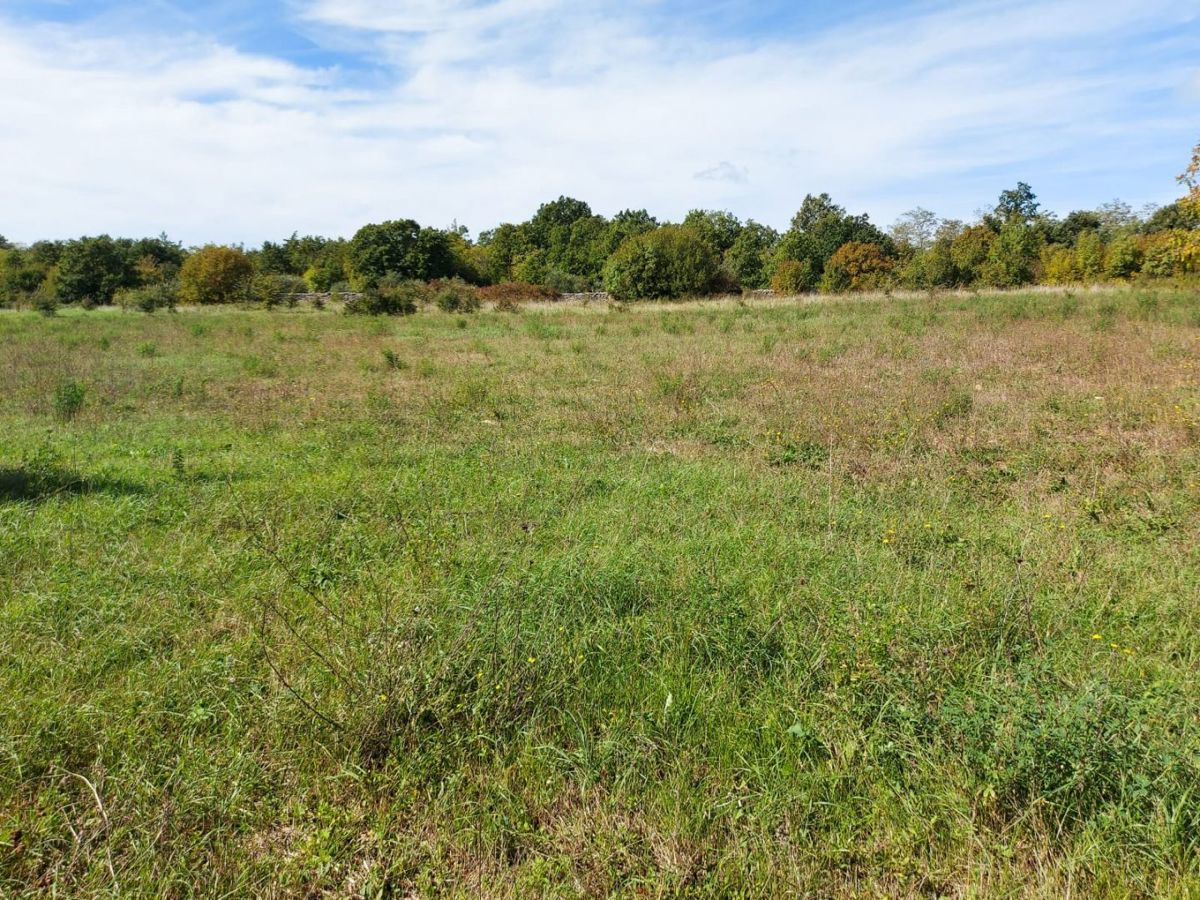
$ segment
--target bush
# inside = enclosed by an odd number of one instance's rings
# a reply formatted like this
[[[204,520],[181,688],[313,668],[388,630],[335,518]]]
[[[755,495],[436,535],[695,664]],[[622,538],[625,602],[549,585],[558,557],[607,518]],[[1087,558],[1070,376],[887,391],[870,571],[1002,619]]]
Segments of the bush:
[[[1104,275],[1104,247],[1099,234],[1093,229],[1080,234],[1076,243],[1076,253],[1077,263],[1080,274],[1084,280],[1091,281],[1099,280]]]
[[[389,281],[367,289],[361,294],[346,301],[344,307],[345,314],[386,315],[410,315],[416,312],[419,304],[428,300],[428,289],[422,282],[410,281]]]
[[[176,282],[163,282],[142,287],[126,289],[118,292],[115,298],[117,305],[127,310],[136,310],[149,314],[159,309],[175,310],[178,288]]]
[[[1034,229],[1017,220],[1003,225],[995,239],[990,243],[987,262],[983,270],[983,277],[990,284],[997,287],[1018,287],[1034,281],[1034,268],[1040,253],[1040,237]]]
[[[809,259],[802,260],[782,260],[777,264],[770,281],[770,288],[778,294],[790,296],[809,292],[816,286],[812,264]]]
[[[498,304],[505,300],[515,303],[526,302],[549,301],[553,302],[561,299],[562,294],[552,286],[517,282],[506,282],[477,289],[476,293],[481,300],[493,302]]]
[[[841,246],[828,260],[820,284],[822,292],[830,293],[848,291],[879,290],[889,285],[894,264],[893,260],[885,255],[882,247],[877,244],[852,241]]]
[[[184,261],[179,274],[179,296],[182,302],[204,304],[236,302],[247,298],[248,291],[254,272],[251,260],[240,249],[224,246],[208,245],[193,253]]]
[[[1081,280],[1077,254],[1069,248],[1061,246],[1049,246],[1042,249],[1041,264],[1043,272],[1042,280],[1048,284],[1057,285],[1077,283]]]
[[[440,310],[449,313],[475,313],[481,308],[481,301],[474,288],[459,279],[451,279],[430,285],[434,292],[434,301]]]
[[[283,274],[257,274],[249,281],[248,292],[248,299],[269,309],[281,304],[295,305],[295,295],[307,292],[307,284],[302,277]]]
[[[74,419],[83,407],[86,396],[86,390],[83,385],[75,381],[66,381],[59,384],[54,392],[53,403],[55,415],[63,421],[69,421]]]
[[[1142,266],[1142,251],[1136,238],[1129,236],[1124,236],[1117,239],[1110,245],[1105,264],[1105,272],[1108,277],[1118,279],[1127,279],[1132,277],[1140,271]]]
[[[680,226],[666,226],[625,240],[605,264],[603,278],[605,289],[617,300],[663,299],[710,293],[719,269],[719,260],[713,248],[693,229]]]

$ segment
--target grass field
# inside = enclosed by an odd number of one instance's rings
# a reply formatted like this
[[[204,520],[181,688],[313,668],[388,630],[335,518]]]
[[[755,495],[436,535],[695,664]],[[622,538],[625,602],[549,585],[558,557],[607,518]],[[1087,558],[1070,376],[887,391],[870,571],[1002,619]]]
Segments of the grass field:
[[[459,318],[432,310],[402,320],[346,317],[330,310],[0,313],[0,895],[604,896],[955,895],[1193,896],[1200,884],[1200,293],[1177,288],[921,298],[548,307]]]

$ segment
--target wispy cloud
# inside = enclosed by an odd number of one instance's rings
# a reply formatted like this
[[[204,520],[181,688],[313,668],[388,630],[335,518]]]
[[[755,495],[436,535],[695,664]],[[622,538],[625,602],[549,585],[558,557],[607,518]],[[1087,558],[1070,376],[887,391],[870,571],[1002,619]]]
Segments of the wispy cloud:
[[[1165,199],[1197,128],[1196,65],[1188,49],[1200,35],[1200,15],[1171,0],[1050,0],[888,8],[874,17],[812,32],[793,28],[756,40],[706,31],[664,0],[620,4],[559,0],[313,0],[296,5],[287,23],[351,61],[371,60],[373,77],[358,77],[339,64],[313,68],[257,47],[236,47],[197,25],[179,34],[7,20],[0,14],[0,163],[9,174],[0,231],[20,239],[104,230],[134,234],[165,229],[187,240],[274,237],[294,230],[347,234],[364,221],[405,215],[438,225],[457,219],[479,228],[528,215],[539,202],[566,192],[608,213],[632,204],[674,218],[693,206],[720,205],[777,225],[785,223],[805,192],[825,190],[884,221],[917,202],[962,217],[1017,178],[1033,181],[1051,207],[1095,203],[1120,193],[1132,201]]]
[[[745,184],[749,179],[749,171],[744,167],[739,167],[728,161],[724,161],[716,165],[698,172],[693,176],[696,180],[722,182],[737,184]]]

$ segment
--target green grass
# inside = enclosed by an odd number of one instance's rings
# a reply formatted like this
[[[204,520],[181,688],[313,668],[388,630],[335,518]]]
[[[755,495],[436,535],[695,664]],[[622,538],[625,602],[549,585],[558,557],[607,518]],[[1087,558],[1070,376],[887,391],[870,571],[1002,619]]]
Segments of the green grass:
[[[149,316],[111,311],[0,315],[0,894],[440,896],[1192,895],[1200,886],[1200,295],[1183,288],[1095,293],[557,308],[371,320],[315,311],[186,310]]]

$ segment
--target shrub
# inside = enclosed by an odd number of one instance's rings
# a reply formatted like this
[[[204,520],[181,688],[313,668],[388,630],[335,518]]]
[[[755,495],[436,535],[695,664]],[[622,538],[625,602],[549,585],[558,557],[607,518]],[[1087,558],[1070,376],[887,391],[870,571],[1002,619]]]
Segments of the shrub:
[[[248,284],[248,299],[269,309],[281,304],[295,306],[295,294],[307,292],[307,283],[301,277],[283,274],[255,274]]]
[[[47,290],[43,288],[38,289],[32,296],[32,305],[35,310],[45,316],[50,317],[56,315],[58,307],[58,302],[57,295],[51,290]]]
[[[822,292],[878,290],[889,284],[894,264],[892,259],[885,255],[882,247],[876,244],[853,241],[841,246],[827,261],[820,285]]]
[[[615,299],[622,300],[676,298],[689,295],[707,294],[711,289],[719,269],[719,260],[713,248],[693,229],[680,226],[665,226],[656,230],[626,239],[605,264],[603,278],[605,288]]]
[[[474,313],[480,309],[481,302],[474,288],[459,279],[450,279],[430,286],[434,291],[434,301],[441,311],[451,313]]]
[[[1182,244],[1181,235],[1187,233],[1180,230],[1165,230],[1144,237],[1141,246],[1143,259],[1142,272],[1153,277],[1171,277],[1183,272],[1183,263],[1180,251]]]
[[[959,279],[962,283],[970,284],[980,280],[990,255],[991,248],[997,236],[991,228],[983,225],[967,228],[953,238],[950,247],[950,256]]]
[[[427,301],[427,288],[423,283],[415,281],[390,281],[368,288],[361,294],[346,301],[344,307],[345,314],[386,315],[410,315],[416,313],[418,304]]]
[[[808,292],[815,287],[815,282],[811,260],[782,260],[776,266],[770,282],[771,289],[780,295],[795,295]]]
[[[178,288],[176,282],[162,282],[143,287],[126,289],[118,292],[115,298],[116,303],[124,309],[129,310],[136,310],[149,314],[159,309],[175,310]]]
[[[1003,225],[995,239],[989,245],[987,263],[983,269],[983,277],[989,284],[999,287],[1017,287],[1034,281],[1034,267],[1040,252],[1040,239],[1038,233],[1032,228],[1019,221],[1012,221]]]
[[[254,272],[251,260],[240,249],[224,246],[208,245],[193,253],[184,261],[179,274],[179,297],[183,302],[202,304],[235,302],[246,298]]]
[[[1090,281],[1100,280],[1104,273],[1104,248],[1099,234],[1094,229],[1080,233],[1076,245],[1076,255],[1079,272],[1083,279]]]
[[[507,282],[477,289],[476,294],[481,300],[495,303],[497,308],[512,309],[521,302],[556,301],[561,299],[561,293],[551,286],[516,282]]]
[[[1048,284],[1072,284],[1080,281],[1080,271],[1076,253],[1067,247],[1059,246],[1050,246],[1043,248],[1041,254],[1041,264],[1043,272],[1043,280]]]
[[[55,390],[53,398],[53,404],[55,415],[63,421],[69,421],[74,419],[82,409],[86,396],[86,390],[83,385],[75,381],[66,381],[59,384]]]
[[[64,246],[58,265],[57,291],[59,299],[68,303],[79,302],[87,306],[103,305],[111,302],[117,290],[132,282],[133,274],[122,246],[107,235],[70,241]]]
[[[1105,265],[1105,272],[1109,278],[1124,279],[1131,278],[1141,270],[1142,264],[1142,251],[1136,238],[1129,236],[1124,236],[1117,239],[1110,245]]]

